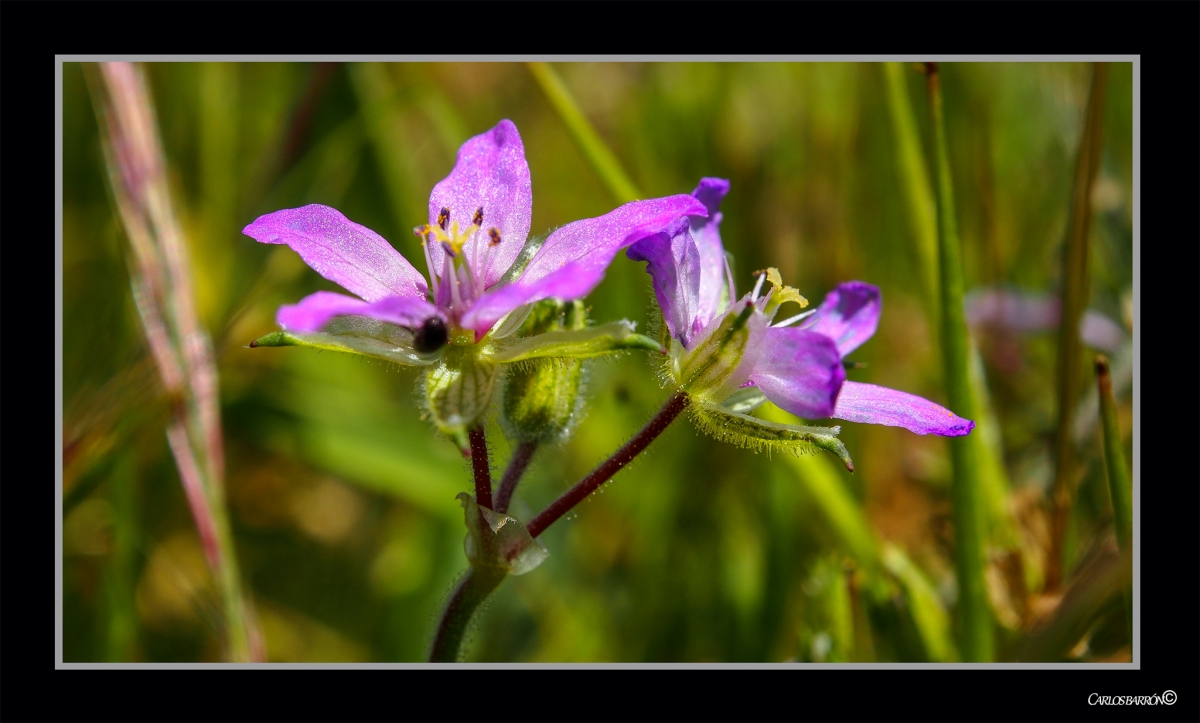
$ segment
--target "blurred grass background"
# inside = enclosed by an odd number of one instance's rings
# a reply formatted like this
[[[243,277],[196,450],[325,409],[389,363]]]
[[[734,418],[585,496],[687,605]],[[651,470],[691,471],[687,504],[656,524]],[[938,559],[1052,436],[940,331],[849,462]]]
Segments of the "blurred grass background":
[[[170,63],[146,65],[176,203],[190,247],[201,321],[212,335],[220,377],[230,514],[242,572],[273,661],[414,661],[424,659],[441,603],[465,565],[459,491],[472,489],[469,467],[419,416],[413,370],[303,349],[247,349],[247,342],[273,329],[275,308],[330,285],[286,248],[257,244],[239,231],[260,214],[308,203],[325,203],[380,233],[411,260],[420,253],[410,228],[423,221],[429,190],[450,171],[461,142],[510,117],[522,133],[532,176],[534,234],[617,206],[526,66],[518,64],[393,64]],[[841,435],[857,466],[851,476],[829,457],[770,458],[703,438],[682,418],[637,461],[541,538],[552,555],[538,571],[504,582],[470,638],[468,661],[945,661],[959,658],[946,441],[891,428],[845,423]],[[885,304],[878,334],[853,357],[867,365],[848,377],[910,391],[944,403],[937,324],[926,310],[882,64],[586,64],[554,65],[579,107],[639,189],[649,196],[688,193],[705,174],[731,179],[721,232],[743,291],[753,270],[774,265],[815,304],[839,281],[859,278],[881,287]],[[131,300],[126,241],[109,197],[97,123],[81,65],[63,66],[64,231],[64,658],[68,661],[183,661],[220,659],[221,609],[163,433],[166,411]],[[967,289],[1001,286],[1058,294],[1073,175],[1091,74],[1088,64],[978,63],[940,66]],[[1032,639],[1059,611],[1060,591],[1042,591],[1054,465],[1056,334],[982,332],[977,338],[1001,467],[988,544],[986,578],[1000,657]],[[1103,118],[1103,153],[1093,189],[1089,305],[1132,331],[1132,66],[1111,63]],[[541,451],[516,494],[511,513],[526,520],[610,453],[651,415],[665,397],[643,355],[594,364],[587,417],[566,446]],[[1065,551],[1067,571],[1083,569],[1112,536],[1112,514],[1094,411],[1077,415],[1078,479]],[[1078,636],[1030,654],[1040,659],[1128,660],[1130,653],[1120,595],[1100,586]],[[646,320],[653,300],[644,270],[621,255],[588,301],[594,320]],[[928,162],[931,145],[923,76],[903,65],[903,81]],[[1114,388],[1126,459],[1132,459],[1131,385],[1119,377],[1128,344],[1114,356]],[[494,466],[507,462],[508,446],[492,427]]]

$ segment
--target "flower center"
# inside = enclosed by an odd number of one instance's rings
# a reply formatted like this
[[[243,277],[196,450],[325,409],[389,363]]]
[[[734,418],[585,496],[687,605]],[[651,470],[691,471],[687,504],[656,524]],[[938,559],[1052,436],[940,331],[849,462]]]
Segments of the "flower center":
[[[481,206],[474,213],[470,225],[460,228],[458,221],[452,219],[449,208],[442,208],[435,224],[425,224],[414,228],[414,235],[420,238],[426,261],[435,305],[447,312],[455,324],[470,305],[483,294],[496,247],[502,242],[500,231],[494,227],[488,229],[486,240],[477,237],[484,224],[484,210]],[[440,275],[436,273],[430,252],[430,244],[438,244],[443,252],[443,261]],[[466,244],[474,238],[476,242],[468,249]]]

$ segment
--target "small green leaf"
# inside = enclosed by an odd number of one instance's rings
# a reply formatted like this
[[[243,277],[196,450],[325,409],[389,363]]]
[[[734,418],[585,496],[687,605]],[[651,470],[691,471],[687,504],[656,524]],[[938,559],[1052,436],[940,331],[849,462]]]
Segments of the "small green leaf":
[[[352,316],[334,317],[322,332],[300,333],[281,330],[267,334],[251,342],[250,348],[295,346],[367,356],[410,366],[426,366],[434,363],[437,357],[419,355],[412,346],[412,332],[403,327],[364,317]]]
[[[840,431],[840,427],[821,427],[779,424],[733,411],[722,406],[694,398],[689,408],[694,422],[705,433],[719,440],[757,451],[782,451],[798,456],[822,449],[838,456],[849,471],[853,471],[853,463],[844,445],[836,436]]]
[[[498,375],[498,365],[478,357],[476,344],[460,346],[452,345],[447,346],[438,363],[427,371],[425,377],[425,399],[435,424],[440,431],[450,436],[464,453],[468,455],[467,430],[479,421],[490,405]]]
[[[525,525],[513,517],[479,506],[471,495],[463,491],[457,497],[463,507],[467,534],[464,540],[464,551],[469,562],[477,570],[490,572],[497,571],[513,575],[522,575],[538,567],[549,555],[549,551],[529,534]]]
[[[663,353],[662,347],[654,340],[634,332],[634,326],[632,322],[622,320],[590,328],[578,330],[553,331],[519,339],[508,345],[496,345],[485,351],[486,358],[492,362],[508,363],[545,358],[588,358],[627,350],[642,349]]]

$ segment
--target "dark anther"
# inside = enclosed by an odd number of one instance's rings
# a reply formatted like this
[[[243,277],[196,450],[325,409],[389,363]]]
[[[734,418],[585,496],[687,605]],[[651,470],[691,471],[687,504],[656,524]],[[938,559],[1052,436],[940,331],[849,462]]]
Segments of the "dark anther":
[[[501,238],[499,230],[494,227],[490,229],[488,233],[491,245],[497,245],[501,242]]]
[[[483,219],[483,208],[479,207],[476,211],[473,218],[473,224],[477,227],[482,225]]]
[[[441,244],[446,253],[450,255],[451,258],[456,258],[457,254],[452,246],[449,242],[443,241]]]
[[[429,354],[435,352],[447,343],[448,333],[444,321],[439,317],[435,316],[428,319],[418,328],[414,330],[413,343],[415,350],[422,354]]]
[[[450,210],[444,206],[440,211],[438,217],[438,225],[442,230],[446,230],[450,219]]]

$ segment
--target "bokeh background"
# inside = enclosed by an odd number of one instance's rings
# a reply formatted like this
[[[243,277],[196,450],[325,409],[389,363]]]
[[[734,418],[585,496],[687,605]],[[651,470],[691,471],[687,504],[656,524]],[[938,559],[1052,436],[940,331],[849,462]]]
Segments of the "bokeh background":
[[[260,214],[310,203],[326,203],[381,234],[411,260],[420,256],[411,228],[423,222],[429,189],[449,172],[460,143],[509,117],[522,133],[532,176],[534,233],[609,210],[618,204],[527,67],[520,64],[168,63],[145,66],[165,149],[170,186],[190,251],[200,321],[213,337],[225,437],[227,501],[242,577],[271,661],[420,661],[442,604],[465,565],[459,492],[472,489],[469,467],[418,413],[414,369],[308,349],[248,349],[248,342],[274,329],[274,309],[319,289],[334,289],[287,248],[256,244],[240,230]],[[471,633],[466,659],[474,661],[945,661],[959,658],[946,440],[846,422],[841,435],[857,466],[850,475],[831,457],[770,457],[705,439],[682,417],[635,463],[541,537],[552,556],[535,572],[505,581]],[[885,300],[879,332],[853,356],[865,365],[849,378],[900,388],[945,403],[937,329],[925,301],[887,77],[881,64],[555,64],[583,114],[647,197],[690,192],[702,175],[731,179],[721,232],[744,291],[754,270],[774,265],[814,303],[843,279],[878,284]],[[114,208],[84,66],[63,67],[63,616],[65,661],[208,661],[223,659],[221,607],[164,434],[167,409],[131,296],[129,244]],[[950,153],[968,289],[1057,295],[1073,177],[1092,72],[1090,64],[970,63],[941,65]],[[988,447],[995,453],[986,578],[1001,658],[1037,630],[1061,601],[1043,592],[1048,493],[1054,474],[1056,331],[976,328]],[[1126,459],[1132,460],[1132,65],[1110,64],[1103,115],[1103,148],[1093,201],[1088,306],[1119,331],[1111,351]],[[526,520],[615,449],[655,411],[666,396],[644,354],[591,365],[587,416],[568,443],[541,451],[517,492],[512,513]],[[1068,571],[1113,533],[1093,392],[1081,392],[1077,417],[1078,480],[1065,550]],[[643,328],[654,307],[644,267],[620,256],[589,300],[593,320],[633,319]],[[1129,660],[1130,650],[1119,596],[1095,606],[1082,635],[1044,659]],[[924,75],[904,64],[900,84],[926,155],[930,147]],[[509,446],[496,425],[488,428],[496,469],[507,461]]]

